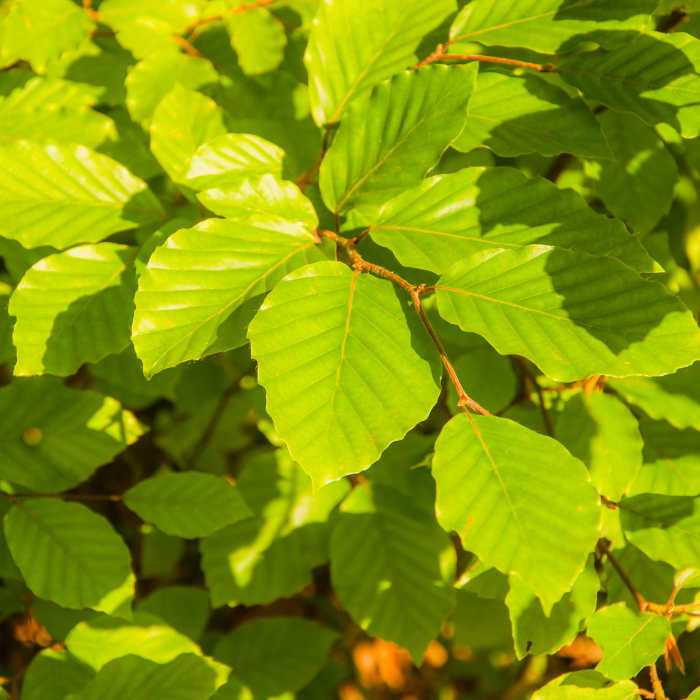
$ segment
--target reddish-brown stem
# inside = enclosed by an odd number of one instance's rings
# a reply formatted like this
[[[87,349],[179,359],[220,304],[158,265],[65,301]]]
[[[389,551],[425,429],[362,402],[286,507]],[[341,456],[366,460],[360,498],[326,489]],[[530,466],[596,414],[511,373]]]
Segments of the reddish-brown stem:
[[[555,159],[544,177],[555,184],[561,175],[575,160],[575,156],[569,153],[561,154]]]
[[[645,612],[648,607],[648,602],[636,588],[624,570],[611,552],[607,544],[600,539],[599,543],[605,554],[627,587],[637,603],[641,612]]]
[[[540,408],[547,431],[550,437],[555,438],[555,431],[547,408],[545,403],[544,392],[541,386],[540,386],[530,368],[530,362],[525,358],[519,357],[520,364],[525,374],[530,381],[530,385],[534,385],[536,392],[537,392],[540,404]]]
[[[172,37],[175,42],[182,48],[184,49],[189,56],[199,58],[203,57],[201,53],[186,39],[178,34],[173,34]]]
[[[655,700],[666,700],[666,698],[657,670],[655,662],[649,668],[652,686],[654,692]]]
[[[476,61],[494,63],[530,69],[545,73],[550,72],[557,72],[558,68],[552,64],[539,64],[497,57],[488,56],[476,54],[447,54],[443,53],[435,57],[435,60],[447,60]]]
[[[65,500],[75,500],[80,501],[103,500],[117,502],[122,500],[122,496],[115,494],[108,495],[98,494],[82,494],[60,493],[52,494],[24,493],[12,494],[5,492],[0,492],[0,496],[7,498],[11,502],[16,503],[18,499],[27,498],[53,498]]]
[[[425,285],[414,286],[399,276],[387,269],[364,260],[357,250],[354,241],[343,237],[334,232],[319,228],[316,233],[335,242],[337,246],[345,250],[356,271],[367,272],[388,279],[410,294],[417,312],[436,347],[449,377],[457,391],[459,399],[458,404],[463,411],[467,412],[467,406],[479,413],[486,416],[492,415],[468,396],[464,390],[452,365],[420,302],[420,295],[426,292]]]
[[[256,1],[240,5],[225,13],[201,19],[188,25],[183,29],[184,33],[188,33],[200,27],[213,22],[219,21],[224,19],[226,15],[237,15],[252,10],[266,7],[275,3],[278,0],[256,0]]]

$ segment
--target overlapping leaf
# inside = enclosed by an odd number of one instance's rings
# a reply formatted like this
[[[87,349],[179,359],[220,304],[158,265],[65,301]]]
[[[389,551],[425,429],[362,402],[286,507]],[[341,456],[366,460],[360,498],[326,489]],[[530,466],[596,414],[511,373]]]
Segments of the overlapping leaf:
[[[621,504],[620,513],[621,522],[627,539],[653,560],[667,562],[677,569],[690,568],[700,568],[700,499],[691,497],[644,494],[625,499]]]
[[[267,10],[263,6],[245,12],[233,15],[227,18],[226,25],[231,37],[231,43],[237,54],[239,64],[244,73],[248,75],[255,75],[268,72],[277,68],[283,59],[287,40],[283,24]]]
[[[131,329],[133,298],[136,288],[132,263],[136,253],[136,248],[110,243],[82,246],[42,259],[29,269],[11,297],[9,312],[17,318],[13,338],[17,351],[16,375],[51,374],[63,376],[72,374],[86,361],[96,362],[109,354],[122,351],[129,343]]]
[[[440,25],[456,8],[453,0],[409,0],[399,3],[387,3],[380,6],[371,0],[358,0],[342,3],[322,0],[304,58],[309,75],[310,94],[314,119],[319,126],[338,121],[349,103],[363,97],[367,97],[375,85],[417,62],[414,53],[424,35]],[[350,43],[353,51],[347,50]]]
[[[700,40],[682,31],[670,34],[648,32],[610,52],[601,49],[591,52],[583,52],[568,59],[561,66],[563,79],[580,90],[586,98],[600,102],[618,111],[634,113],[650,125],[662,123],[670,124],[685,137],[692,138],[700,134],[700,121],[697,105],[700,100]]]
[[[251,178],[263,176],[267,173],[281,175],[284,151],[274,144],[255,136],[247,134],[224,134],[199,147],[189,163],[189,168],[183,178],[183,183],[197,190],[220,189],[235,183],[243,178]]]
[[[646,125],[635,115],[606,111],[598,117],[616,160],[602,160],[595,163],[586,163],[586,172],[593,180],[593,187],[596,193],[616,216],[627,221],[634,232],[648,233],[668,211],[672,203],[674,187],[678,177],[678,169],[675,160],[655,131]]]
[[[63,249],[81,242],[96,242],[116,232],[164,219],[161,206],[144,182],[134,176],[125,168],[110,158],[98,154],[83,146],[43,145],[26,141],[0,144],[0,204],[3,214],[0,224],[0,235],[19,241],[26,248],[48,245]]]
[[[679,370],[673,374],[657,377],[631,377],[623,379],[612,379],[610,385],[630,403],[640,407],[652,418],[667,421],[677,428],[682,429],[691,427],[700,432],[700,363],[696,363],[691,366]]]
[[[693,429],[679,430],[665,421],[655,421],[644,416],[639,419],[639,429],[644,441],[643,464],[629,493],[631,495],[650,493],[677,496],[700,496],[700,433]]]
[[[613,680],[622,681],[634,676],[644,667],[654,663],[659,656],[664,653],[667,638],[671,633],[671,624],[665,617],[650,613],[638,613],[630,610],[623,603],[603,608],[590,618],[587,633],[603,648],[604,654],[603,660],[597,665],[597,670]]]
[[[191,472],[170,474],[142,481],[127,491],[123,497],[124,503],[145,521],[155,525],[163,532],[185,538],[204,537],[232,523],[245,518],[252,514],[235,487],[212,475]]]
[[[436,444],[433,471],[437,486],[436,510],[440,524],[447,530],[455,530],[462,539],[466,550],[473,552],[485,563],[494,566],[504,573],[517,573],[541,601],[546,616],[579,575],[598,537],[599,508],[596,493],[589,481],[584,465],[569,454],[559,443],[503,418],[462,415],[455,416],[444,428]],[[567,532],[566,538],[553,537],[552,532]]]
[[[536,151],[547,156],[568,153],[584,157],[610,158],[611,154],[600,127],[591,111],[582,99],[570,97],[564,90],[534,75],[514,76],[492,71],[478,75],[475,93],[469,103],[469,117],[464,130],[452,147],[465,152],[484,145],[502,156],[511,157]]]
[[[420,663],[429,642],[435,638],[454,605],[453,581],[445,580],[440,569],[440,555],[451,547],[450,540],[437,523],[432,512],[427,513],[408,497],[386,485],[374,484],[370,487],[356,488],[343,504],[331,541],[331,574],[335,590],[350,615],[372,635],[392,641],[408,650],[416,663]]]
[[[530,179],[514,168],[499,167],[495,168],[465,168],[456,173],[427,179],[417,187],[399,195],[384,205],[369,230],[373,240],[391,249],[403,265],[442,273],[455,263],[476,252],[493,248],[512,248],[537,243],[619,258],[638,272],[650,272],[659,269],[635,238],[631,237],[621,222],[594,213],[574,190],[561,190],[543,178]]]
[[[284,693],[297,691],[307,683],[319,672],[325,661],[331,644],[337,636],[334,632],[310,621],[299,618],[271,618],[254,620],[238,627],[219,641],[214,650],[215,658],[231,667],[233,675],[249,687],[255,700],[264,700]]]
[[[83,505],[54,499],[30,499],[19,500],[5,517],[5,532],[9,548],[29,587],[35,595],[69,608],[100,607],[103,600],[115,589],[119,588],[131,575],[129,550],[107,520],[91,511]]]
[[[154,113],[150,129],[151,137],[151,149],[154,155],[168,175],[176,182],[181,182],[187,172],[190,159],[201,145],[227,132],[223,122],[223,114],[216,103],[202,94],[176,83],[172,91],[162,99]]]
[[[194,640],[198,640],[204,631],[210,614],[209,598],[207,592],[200,588],[185,586],[169,586],[157,589],[146,598],[138,603],[137,612],[144,612],[158,617],[182,634]]]
[[[95,675],[92,669],[71,656],[65,649],[46,648],[35,656],[29,666],[23,679],[22,692],[24,700],[62,700],[70,694],[81,690]]]
[[[377,460],[390,443],[401,438],[428,415],[439,395],[440,358],[416,315],[409,312],[407,296],[396,290],[391,282],[356,273],[340,262],[325,262],[308,265],[289,276],[270,293],[249,329],[253,357],[258,361],[259,380],[267,392],[267,408],[281,438],[288,444],[292,456],[311,477],[316,488],[347,474],[361,471]]]
[[[625,0],[611,3],[606,0],[516,0],[510,3],[499,0],[477,0],[466,5],[454,21],[450,31],[451,41],[479,42],[489,46],[494,45],[524,47],[543,53],[555,53],[569,50],[582,41],[593,40],[608,48],[633,36],[644,28],[659,3],[655,0]]]
[[[463,66],[429,66],[413,73],[404,72],[377,86],[369,99],[356,102],[350,107],[321,166],[320,185],[324,200],[330,211],[344,212],[353,207],[366,216],[406,188],[418,185],[427,172],[437,164],[441,155],[462,130],[466,121],[467,105],[475,87],[477,65]]]
[[[560,676],[533,693],[533,700],[629,700],[639,694],[639,689],[634,682],[627,680],[612,684],[601,674],[594,671],[587,670],[570,673]]]
[[[39,492],[58,492],[74,487],[86,479],[101,465],[107,463],[141,435],[143,429],[131,413],[122,410],[116,401],[88,391],[79,392],[65,388],[59,380],[45,378],[16,380],[0,390],[0,412],[3,416],[0,432],[0,477]]]
[[[287,274],[305,263],[323,259],[316,237],[301,225],[277,228],[274,218],[260,219],[253,223],[209,219],[192,228],[176,232],[154,253],[139,280],[133,327],[133,339],[137,354],[143,363],[146,376],[183,362],[240,346],[244,343],[246,326],[259,307],[265,293]]]
[[[659,284],[644,280],[621,262],[608,257],[593,257],[584,253],[543,246],[527,246],[517,250],[486,251],[474,255],[451,267],[440,279],[436,287],[440,314],[463,330],[479,333],[501,353],[522,355],[536,363],[545,374],[557,380],[569,382],[595,374],[626,376],[637,374],[660,375],[693,363],[700,352],[700,332],[692,315],[678,299],[672,296]]]
[[[642,449],[644,445],[635,416],[613,395],[597,393],[591,394],[579,393],[567,402],[557,421],[557,439],[576,457],[585,463],[588,468],[593,483],[602,494],[615,501],[627,492],[636,477],[642,463]]]

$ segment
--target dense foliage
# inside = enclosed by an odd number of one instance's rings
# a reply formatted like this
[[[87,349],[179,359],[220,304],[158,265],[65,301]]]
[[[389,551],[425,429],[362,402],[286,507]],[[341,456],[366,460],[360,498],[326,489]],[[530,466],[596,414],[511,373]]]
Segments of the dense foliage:
[[[693,0],[8,0],[0,3],[0,512],[0,697],[28,700],[496,699],[603,700],[700,698],[700,329],[700,2]]]

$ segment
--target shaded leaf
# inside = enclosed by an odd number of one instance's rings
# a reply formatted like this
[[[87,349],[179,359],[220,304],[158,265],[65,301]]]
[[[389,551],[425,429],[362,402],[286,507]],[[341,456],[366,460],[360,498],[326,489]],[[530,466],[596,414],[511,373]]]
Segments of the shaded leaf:
[[[700,333],[692,314],[660,284],[644,280],[618,260],[544,246],[527,246],[517,250],[484,251],[453,265],[440,279],[436,287],[440,314],[463,330],[481,334],[500,354],[519,354],[531,360],[552,379],[569,382],[595,374],[626,376],[634,374],[663,374],[692,363],[698,357]]]
[[[140,601],[137,606],[137,611],[144,612],[157,616],[180,633],[194,640],[198,640],[201,636],[207,623],[210,611],[207,591],[198,588],[181,586],[170,586],[157,589],[146,598]]]
[[[456,8],[453,0],[409,0],[399,3],[390,3],[380,6],[371,0],[355,0],[343,3],[322,0],[316,17],[304,59],[309,75],[310,96],[314,119],[319,126],[338,121],[348,104],[355,100],[368,96],[374,85],[417,62],[414,52],[425,35],[440,25]],[[353,43],[353,52],[347,51],[348,41]]]
[[[236,489],[224,480],[207,474],[190,472],[163,475],[141,481],[123,495],[123,502],[145,521],[154,525],[164,533],[185,538],[204,537],[232,523],[245,518],[252,514]]]
[[[700,362],[673,373],[658,377],[649,377],[643,376],[620,379],[611,378],[609,386],[624,397],[626,401],[640,407],[653,419],[667,421],[677,428],[682,429],[691,427],[700,432]]]
[[[220,641],[214,651],[215,658],[230,666],[235,677],[249,687],[255,700],[263,700],[288,691],[294,692],[306,685],[321,669],[325,662],[331,645],[337,634],[312,622],[299,618],[269,618],[255,620],[239,626]]]
[[[515,76],[496,72],[478,74],[476,89],[469,103],[469,117],[464,130],[453,144],[453,148],[466,152],[485,145],[500,156],[511,157],[536,151],[546,156],[568,153],[584,157],[611,158],[611,153],[598,123],[589,108],[581,98],[572,98],[562,89],[534,75]]]
[[[63,606],[77,608],[90,607],[98,609],[105,598],[131,575],[129,550],[105,519],[80,504],[53,499],[29,499],[17,500],[5,518],[5,531],[8,545],[14,560],[34,594]]]
[[[324,200],[329,210],[343,213],[354,206],[361,215],[368,216],[384,203],[408,187],[418,185],[428,171],[437,164],[441,155],[462,130],[466,121],[468,103],[475,86],[477,66],[473,64],[464,66],[428,66],[414,73],[404,72],[377,86],[368,99],[356,102],[349,107],[331,147],[322,162],[319,181]]]
[[[501,0],[477,0],[466,5],[454,21],[450,31],[450,40],[455,41],[475,41],[490,46],[494,45],[524,47],[543,53],[554,53],[568,51],[582,41],[595,41],[608,48],[634,36],[644,28],[658,4],[657,0],[624,0],[612,3],[607,0],[539,0],[535,3],[530,0],[516,0],[512,2]]]
[[[676,569],[691,568],[700,568],[700,500],[692,497],[645,494],[625,499],[620,504],[620,518],[627,539],[653,560],[667,562]]]
[[[406,296],[387,281],[356,273],[340,262],[325,262],[307,266],[290,275],[271,292],[248,328],[253,357],[258,361],[259,381],[267,391],[267,409],[281,438],[287,442],[292,456],[311,477],[315,487],[368,468],[391,442],[402,438],[417,423],[427,417],[439,394],[440,358],[416,316],[409,311]]]
[[[454,606],[453,580],[445,580],[440,571],[440,555],[452,547],[450,540],[438,524],[432,512],[426,513],[413,501],[390,486],[373,483],[371,487],[357,487],[343,503],[331,540],[331,575],[335,591],[348,612],[370,635],[389,640],[407,649],[416,663],[420,663],[429,643],[438,636],[441,626]]]
[[[63,700],[66,696],[79,691],[94,678],[95,674],[91,668],[83,664],[73,657],[64,649],[47,648],[39,652],[32,660],[23,679],[22,688],[22,697],[26,700]]]
[[[0,414],[4,416],[0,429],[0,477],[39,492],[59,492],[76,486],[90,476],[97,467],[107,463],[142,434],[143,429],[132,414],[122,410],[116,401],[88,391],[75,391],[64,387],[59,380],[48,378],[14,380],[11,384],[0,389]]]
[[[603,660],[598,664],[597,670],[613,680],[623,681],[634,676],[643,668],[653,663],[665,650],[667,637],[671,634],[671,623],[664,617],[651,613],[640,613],[632,611],[623,604],[619,604],[602,608],[589,619],[587,633],[603,648],[604,654]]]
[[[592,177],[595,192],[616,216],[627,221],[634,231],[645,233],[650,231],[669,210],[673,197],[674,186],[678,178],[678,172],[675,160],[655,131],[643,123],[637,116],[608,111],[597,115],[616,160],[604,160],[586,164],[586,172]]]
[[[602,494],[615,501],[628,491],[634,481],[641,466],[643,442],[636,418],[626,406],[612,395],[599,393],[578,393],[567,402],[557,420],[556,437],[576,457],[586,463],[593,483]]]
[[[301,225],[279,227],[271,217],[261,218],[253,223],[208,219],[191,229],[183,229],[173,234],[153,254],[139,281],[133,325],[133,342],[147,377],[168,367],[240,346],[245,343],[246,326],[259,307],[265,294],[286,275],[305,263],[324,258],[317,245],[318,239]]]
[[[647,32],[609,52],[600,49],[571,56],[561,66],[561,77],[568,83],[579,89],[586,98],[600,102],[617,111],[633,113],[650,125],[662,123],[670,124],[685,137],[691,138],[700,134],[700,119],[697,108],[700,97],[700,40],[682,32],[669,33]]]
[[[456,608],[451,620],[454,627],[453,643],[457,646],[465,645],[474,652],[504,647],[512,651],[513,641],[508,609],[502,600],[486,599],[466,590],[456,590]]]
[[[420,185],[397,196],[381,207],[376,221],[369,229],[373,240],[391,249],[402,264],[440,273],[469,255],[496,247],[511,248],[538,243],[618,258],[639,272],[651,272],[660,269],[619,221],[594,213],[577,193],[569,189],[561,190],[543,178],[528,178],[518,170],[504,167],[491,168],[465,168],[456,173],[426,179]]]
[[[437,485],[436,510],[440,524],[447,530],[454,530],[461,536],[465,550],[473,552],[486,564],[494,566],[504,573],[517,573],[542,602],[546,615],[569,588],[583,569],[587,557],[597,541],[600,512],[596,495],[583,464],[572,457],[559,443],[503,418],[461,415],[455,417],[444,427],[436,444],[432,469]],[[566,539],[552,538],[551,532],[566,530]]]
[[[72,375],[85,361],[98,361],[110,354],[123,351],[129,343],[133,310],[133,296],[136,290],[133,267],[136,249],[112,243],[101,243],[94,245],[80,246],[41,260],[28,270],[10,299],[9,312],[17,318],[13,338],[17,351],[16,375],[51,374],[62,376]]]
[[[61,249],[83,242],[96,242],[113,233],[164,219],[160,204],[144,182],[130,174],[128,170],[111,159],[81,146],[40,145],[26,140],[0,145],[0,205],[4,214],[0,226],[0,235],[19,241],[26,248],[48,245]]]

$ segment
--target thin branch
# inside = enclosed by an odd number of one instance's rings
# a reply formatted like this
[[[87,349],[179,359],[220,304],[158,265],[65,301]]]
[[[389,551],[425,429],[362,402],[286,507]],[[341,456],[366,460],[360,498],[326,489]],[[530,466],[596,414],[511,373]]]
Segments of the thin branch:
[[[655,700],[666,700],[666,696],[663,689],[662,685],[657,672],[656,664],[655,663],[649,666],[649,670],[652,684],[653,691],[654,689]]]
[[[497,57],[475,54],[441,54],[433,60],[448,60],[471,61],[494,63],[529,69],[544,73],[559,72],[559,69],[554,65],[550,63],[544,64],[539,64]]]
[[[441,343],[421,305],[420,297],[426,290],[425,285],[414,286],[399,276],[387,269],[367,261],[358,253],[354,242],[341,236],[334,232],[319,228],[316,233],[335,242],[337,246],[344,248],[356,271],[367,272],[388,279],[410,294],[417,312],[436,347],[450,379],[455,387],[459,396],[458,406],[467,413],[467,406],[479,413],[486,416],[492,415],[468,396],[464,390],[450,361]]]
[[[182,48],[183,48],[188,55],[195,58],[205,58],[187,39],[176,33],[172,35],[173,40]]]
[[[575,161],[576,157],[569,153],[562,153],[555,159],[544,177],[555,184],[563,172]]]
[[[530,362],[525,358],[520,358],[519,356],[520,363],[531,384],[534,385],[539,398],[540,408],[547,431],[550,437],[555,438],[555,433],[549,412],[546,406],[545,401],[544,392],[530,368]]]
[[[186,463],[188,468],[194,468],[206,448],[211,440],[227,408],[229,403],[237,388],[237,382],[233,382],[222,394],[206,427]]]
[[[629,577],[611,552],[609,546],[601,539],[599,543],[611,564],[612,564],[636,601],[641,612],[645,612],[647,610],[648,604],[646,600],[636,588]]]
[[[669,14],[661,18],[657,24],[656,31],[669,34],[673,32],[682,24],[690,18],[690,14],[678,8],[675,9]]]
[[[55,493],[48,494],[38,493],[23,493],[11,494],[0,490],[0,496],[7,498],[12,503],[17,503],[18,499],[35,498],[51,498],[65,500],[88,501],[107,501],[118,502],[122,500],[122,496],[117,494],[105,495],[107,494],[87,494]]]
[[[271,5],[279,0],[257,0],[253,2],[240,5],[224,13],[198,20],[185,27],[183,32],[188,33],[202,26],[218,21],[222,20],[228,15],[237,15],[252,10],[266,7]]]

